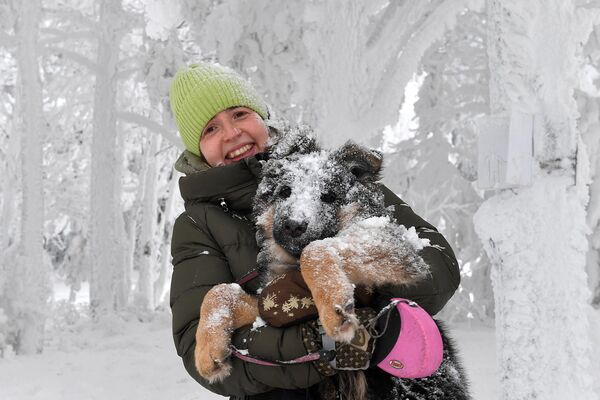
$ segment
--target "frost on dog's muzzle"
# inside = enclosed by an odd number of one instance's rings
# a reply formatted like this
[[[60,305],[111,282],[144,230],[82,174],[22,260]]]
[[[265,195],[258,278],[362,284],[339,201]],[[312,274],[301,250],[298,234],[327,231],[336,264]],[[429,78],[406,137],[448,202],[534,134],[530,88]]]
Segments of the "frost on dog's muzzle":
[[[308,231],[307,233],[308,223],[303,221],[289,220],[285,220],[275,224],[273,231],[273,237],[277,244],[293,256],[299,257],[302,251],[313,239]]]
[[[325,206],[319,202],[299,196],[292,196],[288,201],[274,205],[275,213],[273,225],[273,237],[276,243],[292,255],[299,258],[303,249],[309,244],[314,241],[333,236],[336,234],[337,221],[334,218],[336,214],[332,211],[327,211]]]

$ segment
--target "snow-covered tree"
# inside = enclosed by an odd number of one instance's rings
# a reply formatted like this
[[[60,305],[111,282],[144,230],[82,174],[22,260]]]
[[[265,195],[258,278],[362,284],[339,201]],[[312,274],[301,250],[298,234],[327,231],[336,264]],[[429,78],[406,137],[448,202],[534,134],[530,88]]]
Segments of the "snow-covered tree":
[[[596,25],[593,31],[584,47],[584,65],[580,74],[579,88],[576,92],[579,114],[578,127],[581,132],[582,139],[590,158],[590,173],[589,200],[587,208],[587,223],[591,230],[588,238],[589,242],[589,249],[587,255],[587,266],[588,278],[593,295],[592,303],[596,308],[600,308],[600,159],[599,155],[600,149],[600,87],[598,83],[600,59],[600,25]]]
[[[45,0],[42,26],[40,34],[40,47],[43,52],[42,69],[46,131],[44,146],[45,247],[53,266],[54,278],[64,281],[70,289],[70,298],[74,301],[83,283],[89,281],[90,268],[87,258],[89,207],[90,169],[89,165],[92,133],[92,108],[94,77],[93,57],[95,52],[93,24],[94,10],[92,1],[78,2],[76,10],[59,2]]]
[[[414,118],[418,121],[414,132],[406,132],[406,127],[399,125],[392,129],[394,135],[408,137],[388,149],[386,170],[389,185],[420,213],[441,230],[454,248],[461,263],[463,277],[459,291],[444,310],[446,319],[471,316],[481,319],[491,319],[493,315],[493,298],[489,275],[489,262],[475,233],[472,221],[472,216],[483,200],[472,183],[478,178],[475,168],[477,157],[477,136],[472,124],[473,118],[489,113],[488,96],[488,68],[486,48],[485,14],[476,10],[465,10],[458,16],[456,25],[425,52],[414,80],[419,89],[414,107]]]
[[[182,9],[196,33],[197,41],[206,54],[247,74],[275,108],[292,120],[300,118],[314,127],[322,142],[327,145],[338,145],[349,138],[364,143],[378,143],[384,126],[393,123],[402,102],[404,88],[413,75],[424,52],[450,28],[455,24],[456,16],[468,6],[478,8],[483,1],[445,1],[435,0],[410,3],[377,1],[367,2],[338,0],[297,3],[265,1],[248,2],[234,1],[218,3],[202,15],[189,7]]]
[[[488,52],[490,68],[490,102],[492,114],[503,114],[516,110],[534,115],[534,149],[533,182],[531,186],[501,191],[484,202],[475,215],[475,227],[493,264],[492,275],[496,307],[497,351],[500,367],[501,399],[571,398],[594,399],[589,321],[590,293],[587,283],[586,268],[587,235],[586,206],[588,199],[589,168],[586,148],[581,140],[576,121],[578,113],[574,95],[582,54],[581,43],[586,43],[599,10],[578,8],[575,1],[505,1],[489,0],[488,5]]]
[[[42,173],[42,151],[43,114],[38,43],[41,6],[39,1],[27,2],[15,2],[14,6],[17,11],[16,30],[17,46],[16,57],[19,72],[17,90],[18,114],[16,127],[21,140],[20,148],[22,193],[21,214],[21,225],[17,256],[8,267],[10,284],[5,286],[8,309],[13,322],[18,328],[14,342],[16,353],[29,354],[43,351],[43,332],[48,306],[47,302],[50,294],[48,265],[44,262],[43,243],[44,203]]]
[[[171,269],[170,260],[170,239],[174,219],[175,201],[177,197],[177,180],[178,176],[172,168],[173,161],[178,156],[181,149],[179,142],[169,144],[168,138],[164,135],[159,136],[157,132],[148,132],[152,136],[151,141],[155,143],[156,149],[149,160],[153,163],[154,171],[152,175],[147,172],[147,178],[156,181],[156,188],[151,191],[155,194],[150,198],[144,198],[146,212],[140,221],[144,224],[147,217],[155,222],[155,228],[152,236],[147,239],[154,244],[154,256],[152,268],[154,277],[151,281],[152,304],[158,308],[166,299]],[[146,92],[156,120],[160,121],[163,126],[171,128],[172,133],[176,131],[171,114],[170,106],[168,100],[168,90],[170,82],[176,71],[183,63],[183,54],[181,41],[177,36],[177,26],[181,22],[176,18],[167,19],[168,26],[164,27],[165,35],[154,38],[150,36],[148,24],[145,30],[147,38],[148,51],[151,55],[146,63],[144,70],[143,80],[146,85]]]
[[[19,186],[20,167],[19,158],[20,146],[15,117],[16,111],[17,64],[14,55],[16,40],[14,32],[16,15],[12,3],[6,2],[0,5],[0,21],[3,35],[1,39],[0,53],[1,57],[0,70],[0,80],[3,90],[0,94],[1,105],[0,112],[0,213],[0,258],[0,314],[3,321],[0,325],[0,358],[5,354],[12,354],[16,345],[15,340],[18,328],[9,322],[9,317],[12,317],[11,303],[15,300],[8,296],[8,288],[12,283],[11,279],[16,263],[16,255],[20,224],[19,202],[21,193]]]
[[[91,155],[90,216],[90,245],[89,250],[91,265],[90,296],[90,304],[94,313],[103,313],[107,311],[121,309],[126,305],[128,288],[124,287],[124,281],[121,277],[125,263],[124,230],[120,204],[120,180],[122,153],[123,149],[118,147],[117,137],[118,133],[116,116],[117,66],[119,59],[120,44],[127,24],[120,0],[107,0],[100,3],[98,26],[98,47],[96,61],[96,71],[93,110],[93,135]]]
[[[94,312],[100,302],[105,311],[125,308],[132,299],[132,288],[140,289],[134,272],[139,270],[140,251],[135,251],[136,245],[144,241],[155,247],[155,238],[140,240],[140,222],[157,221],[158,196],[163,194],[162,190],[154,195],[154,199],[144,198],[143,171],[139,169],[145,144],[154,135],[161,135],[159,154],[164,154],[157,166],[163,176],[165,162],[171,166],[174,156],[171,151],[164,151],[164,146],[175,151],[180,145],[172,127],[165,128],[161,119],[162,105],[149,101],[149,93],[160,87],[160,102],[166,103],[169,78],[177,68],[170,65],[170,71],[160,71],[162,80],[144,82],[151,67],[161,59],[147,42],[144,29],[144,8],[141,2],[132,0],[118,5],[88,1],[68,4],[46,0],[42,45],[45,52],[44,69],[45,111],[49,114],[48,123],[50,131],[45,154],[46,176],[58,190],[49,193],[46,247],[58,276],[70,285],[72,299],[84,280],[89,280]],[[111,225],[115,235],[107,235],[121,247],[109,251],[101,244],[94,251],[91,245],[92,219],[102,225]],[[111,180],[113,202],[109,205],[95,195],[87,205],[84,200],[90,197],[90,190],[109,196],[107,191],[99,187]],[[107,152],[112,170],[99,170],[91,160],[103,151]],[[144,202],[156,205],[149,215],[140,215],[138,206]],[[148,165],[153,168],[156,161],[154,152],[145,151]],[[111,268],[96,256],[101,253],[114,260]],[[168,283],[164,273],[156,273],[163,283],[159,290],[164,296],[164,288]],[[107,215],[109,208],[115,220],[112,225],[99,215]],[[181,45],[175,43],[166,53],[179,54]],[[101,15],[111,20],[112,28],[99,22]],[[148,182],[163,182],[159,176],[153,176]],[[92,261],[98,264],[95,274],[91,275]],[[113,66],[105,58],[112,50]],[[103,206],[101,210],[91,211],[94,206]],[[99,142],[113,143],[104,148]],[[97,132],[102,132],[103,139],[98,138]]]

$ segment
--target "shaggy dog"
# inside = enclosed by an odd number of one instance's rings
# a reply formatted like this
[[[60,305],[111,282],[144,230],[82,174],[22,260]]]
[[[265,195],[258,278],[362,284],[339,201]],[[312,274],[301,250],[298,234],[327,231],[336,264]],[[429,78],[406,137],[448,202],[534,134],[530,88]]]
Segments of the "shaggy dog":
[[[383,196],[377,182],[382,163],[381,154],[350,143],[335,151],[321,151],[311,136],[299,131],[281,139],[271,152],[271,158],[264,165],[254,204],[258,243],[261,250],[258,256],[258,265],[264,285],[286,271],[299,268],[314,300],[322,326],[327,334],[338,342],[351,342],[360,324],[354,311],[354,286],[359,285],[371,288],[386,284],[409,285],[427,276],[430,270],[418,252],[429,242],[418,238],[413,227],[409,230],[393,221],[390,210],[384,207]],[[244,292],[238,284],[220,284],[211,289],[203,301],[196,337],[195,363],[200,375],[212,382],[229,376],[230,337],[233,330],[253,323],[259,314],[257,298]],[[444,360],[439,370],[431,377],[419,379],[399,379],[378,370],[338,372],[339,379],[344,382],[344,398],[369,399],[468,399],[467,385],[451,344],[444,335]]]

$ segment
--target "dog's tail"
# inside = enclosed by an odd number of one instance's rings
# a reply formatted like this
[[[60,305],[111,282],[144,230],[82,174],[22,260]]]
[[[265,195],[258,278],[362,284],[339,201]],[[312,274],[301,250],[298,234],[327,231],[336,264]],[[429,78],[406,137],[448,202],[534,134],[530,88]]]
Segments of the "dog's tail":
[[[343,399],[354,400],[367,400],[367,383],[364,371],[358,370],[356,371],[347,371],[338,373],[338,387]]]

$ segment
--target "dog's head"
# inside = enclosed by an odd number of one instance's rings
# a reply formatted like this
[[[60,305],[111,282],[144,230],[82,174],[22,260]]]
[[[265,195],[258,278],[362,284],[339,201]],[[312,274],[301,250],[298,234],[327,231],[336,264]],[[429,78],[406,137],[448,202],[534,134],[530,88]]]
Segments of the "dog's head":
[[[379,152],[367,149],[350,142],[335,151],[319,150],[313,138],[304,138],[296,152],[286,152],[281,158],[271,158],[263,168],[263,176],[258,188],[255,200],[255,211],[257,224],[259,229],[258,235],[259,245],[268,247],[270,258],[289,264],[294,264],[306,245],[316,240],[334,236],[353,218],[366,212],[370,215],[382,214],[384,209],[381,194],[376,185],[382,165],[382,156]]]

